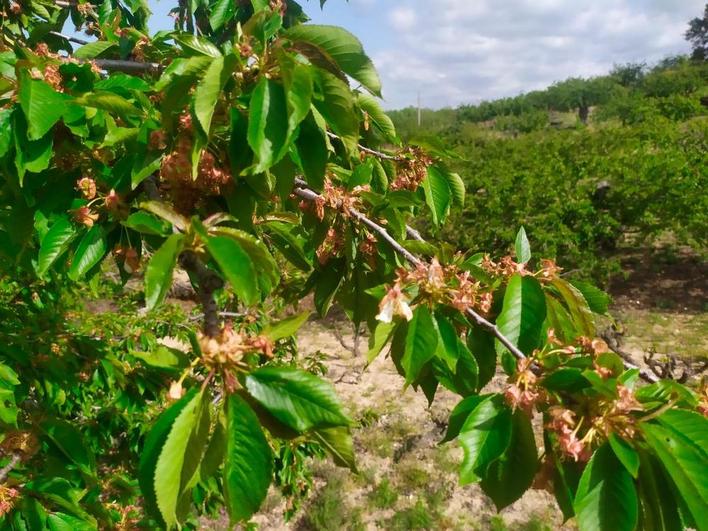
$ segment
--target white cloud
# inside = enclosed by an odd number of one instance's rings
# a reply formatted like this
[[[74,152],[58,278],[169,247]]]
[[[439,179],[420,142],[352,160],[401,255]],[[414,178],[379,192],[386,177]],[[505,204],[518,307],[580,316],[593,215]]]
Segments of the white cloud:
[[[389,20],[394,29],[398,31],[411,31],[416,25],[417,18],[416,13],[413,9],[405,7],[393,9],[389,14]]]
[[[414,104],[419,90],[425,105],[433,107],[450,106],[517,94],[521,92],[543,88],[556,81],[572,76],[590,76],[605,73],[616,63],[635,61],[654,62],[668,55],[689,52],[683,36],[688,20],[702,12],[704,0],[435,0],[410,0],[388,12],[387,23],[397,32],[384,38],[360,35],[370,50],[369,41],[374,45],[373,58],[382,75],[387,107],[394,108]]]

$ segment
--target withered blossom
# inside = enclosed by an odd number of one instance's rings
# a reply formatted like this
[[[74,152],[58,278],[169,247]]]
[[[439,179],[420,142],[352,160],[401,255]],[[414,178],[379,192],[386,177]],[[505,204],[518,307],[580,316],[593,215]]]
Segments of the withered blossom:
[[[379,309],[379,313],[376,317],[377,320],[386,323],[391,323],[394,316],[400,316],[409,321],[413,318],[413,313],[409,304],[410,300],[402,291],[400,286],[397,282],[387,293],[380,303]]]

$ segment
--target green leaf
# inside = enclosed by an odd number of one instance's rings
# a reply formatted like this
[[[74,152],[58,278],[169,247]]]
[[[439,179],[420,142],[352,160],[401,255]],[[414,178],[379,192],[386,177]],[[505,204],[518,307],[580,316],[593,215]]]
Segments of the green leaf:
[[[385,112],[375,97],[365,93],[358,93],[356,101],[362,111],[367,114],[369,120],[384,138],[387,142],[395,143],[397,138],[395,127],[392,120]],[[464,190],[464,184],[462,189]]]
[[[299,134],[295,144],[305,178],[309,185],[319,192],[323,189],[325,174],[329,155],[325,133],[318,126],[312,115],[310,115],[301,122]]]
[[[0,157],[4,157],[7,153],[12,145],[13,136],[12,133],[12,109],[0,109]]]
[[[172,275],[177,262],[178,257],[182,249],[183,241],[183,236],[179,234],[172,234],[155,253],[150,260],[147,266],[145,276],[145,290],[146,306],[150,311],[162,303],[172,283]]]
[[[564,280],[558,278],[551,281],[551,285],[560,295],[579,334],[588,337],[595,337],[596,333],[596,326],[594,316],[587,302],[580,291],[571,284]]]
[[[184,33],[175,39],[176,42],[186,50],[198,55],[205,56],[218,57],[222,55],[219,49],[213,44],[205,38],[190,34]]]
[[[586,467],[581,477],[578,487],[574,504],[579,531],[633,531],[636,527],[638,520],[638,497],[631,475],[616,457],[607,442],[597,450]]]
[[[116,44],[108,41],[96,41],[81,46],[74,51],[73,55],[75,58],[84,60],[93,59],[97,57],[106,51],[116,46]]]
[[[22,76],[19,86],[18,97],[23,111],[26,117],[28,126],[28,139],[37,140],[45,136],[60,119],[65,110],[65,103],[68,97],[61,93],[57,92],[46,82],[32,79],[28,76]]]
[[[316,280],[314,297],[315,307],[321,317],[325,317],[329,310],[333,302],[334,298],[344,281],[343,263],[341,260],[336,262],[331,262],[324,271],[314,271],[313,276]]]
[[[463,208],[465,204],[466,190],[464,182],[459,174],[447,171],[443,171],[443,175],[446,179],[452,195],[452,201],[453,205]]]
[[[149,201],[140,203],[140,208],[141,208],[156,215],[172,224],[176,228],[181,231],[185,231],[189,225],[189,221],[183,216],[178,213],[168,204],[161,201]]]
[[[134,190],[147,178],[159,170],[163,160],[163,155],[161,154],[156,156],[151,160],[145,164],[140,166],[131,173],[131,188]]]
[[[511,441],[512,423],[512,412],[504,403],[503,398],[499,395],[491,395],[484,400],[474,408],[467,418],[458,436],[459,441],[464,451],[464,457],[460,472],[460,481],[462,485],[478,481],[483,478],[490,464],[504,454]]]
[[[17,417],[20,411],[16,404],[15,394],[12,390],[0,388],[0,422],[12,426],[17,426]]]
[[[94,531],[96,528],[95,524],[79,518],[67,514],[56,512],[55,513],[49,514],[47,518],[47,524],[49,531]]]
[[[430,209],[433,223],[439,227],[444,221],[448,214],[451,203],[451,194],[449,186],[445,177],[441,169],[436,166],[429,166],[427,177],[423,180],[422,184],[425,195],[426,203]]]
[[[255,155],[255,165],[251,172],[257,174],[267,170],[278,162],[287,151],[288,114],[285,94],[282,86],[262,76],[253,92],[249,106],[248,141]]]
[[[614,433],[609,434],[608,441],[615,455],[635,480],[638,476],[639,464],[639,456],[636,450],[625,440]]]
[[[189,359],[186,354],[179,350],[170,348],[163,345],[159,345],[147,352],[130,351],[130,354],[144,362],[147,366],[170,370],[177,370],[186,368],[189,364]]]
[[[154,469],[154,489],[157,506],[168,529],[174,527],[178,521],[178,503],[184,487],[191,478],[190,471],[198,465],[203,448],[190,443],[195,431],[200,431],[201,426],[203,394],[198,392],[181,410],[172,424],[159,452],[159,456]]]
[[[524,227],[522,226],[518,232],[516,237],[515,246],[516,259],[518,263],[523,264],[528,263],[531,258],[531,250],[529,241]]]
[[[293,41],[301,41],[318,47],[327,56],[334,60],[345,73],[361,83],[365,87],[374,94],[380,97],[381,93],[381,82],[372,61],[367,57],[359,40],[345,29],[333,26],[315,25],[296,25],[286,31],[284,36]]]
[[[355,108],[353,95],[347,84],[334,75],[321,69],[317,69],[318,79],[318,85],[322,98],[315,98],[313,103],[328,125],[340,138],[347,152],[351,156],[358,154],[359,126],[359,120]]]
[[[357,472],[352,436],[348,427],[333,427],[329,428],[322,428],[312,432],[312,439],[318,443],[331,455],[338,466],[349,468],[353,472]]]
[[[705,473],[708,462],[708,419],[695,412],[675,409],[666,411],[654,421],[642,423],[640,427],[648,444],[662,463],[691,515],[697,524],[699,531],[708,530],[708,521],[706,517],[706,507],[708,507],[708,477]]]
[[[293,62],[292,65],[285,63],[289,67],[283,69],[282,72],[285,89],[288,115],[288,127],[287,138],[292,138],[297,128],[304,119],[308,116],[310,112],[313,94],[313,84],[314,82],[312,70],[310,66],[297,62]]]
[[[475,358],[478,369],[478,389],[481,390],[493,377],[496,372],[497,360],[494,338],[490,333],[478,326],[471,326],[468,332],[467,339],[467,346]]]
[[[271,254],[267,246],[259,239],[247,232],[229,227],[218,226],[211,230],[215,236],[226,236],[236,241],[249,256],[257,273],[258,285],[262,296],[268,296],[277,285],[280,279],[280,267]]]
[[[415,381],[424,365],[433,358],[436,352],[438,344],[438,330],[426,305],[422,304],[417,307],[413,313],[413,318],[408,325],[405,343],[405,348],[401,363],[405,373],[406,383],[408,385]]]
[[[680,531],[684,529],[679,513],[678,504],[673,491],[671,481],[655,456],[650,454],[646,451],[639,451],[640,464],[637,484],[640,503],[640,521],[638,529],[664,531]]]
[[[556,336],[559,340],[565,344],[572,344],[582,333],[577,330],[565,306],[556,298],[547,292],[545,297],[547,312],[545,329],[553,329]]]
[[[23,116],[15,114],[14,140],[15,142],[15,165],[17,169],[20,186],[23,185],[26,172],[38,173],[43,171],[49,167],[53,152],[53,136],[52,132],[48,132],[45,136],[37,140],[28,140],[26,134],[26,124]]]
[[[592,312],[604,315],[608,313],[609,307],[611,300],[610,296],[603,291],[589,283],[575,280],[571,280],[570,282],[583,296],[587,302]]]
[[[218,265],[226,278],[230,282],[235,293],[246,305],[253,305],[258,299],[259,295],[257,277],[253,262],[248,254],[235,239],[225,236],[208,236],[206,240],[207,249]]]
[[[234,14],[234,3],[230,0],[218,0],[213,5],[209,15],[209,23],[213,30],[218,30],[232,18]]]
[[[512,428],[510,442],[505,452],[496,460],[492,462],[482,479],[481,486],[483,490],[495,503],[497,510],[501,510],[519,499],[531,486],[538,467],[538,454],[532,425],[528,416],[520,410],[516,410],[512,415],[511,424]]]
[[[203,132],[207,135],[209,135],[213,114],[219,100],[222,90],[232,74],[235,62],[235,57],[232,55],[226,57],[218,56],[212,61],[195,90],[194,97],[194,108],[195,114]]]
[[[523,276],[516,274],[509,280],[504,297],[502,310],[496,323],[501,333],[523,352],[529,356],[539,344],[541,332],[546,313],[544,293],[538,280],[530,276]],[[501,343],[497,341],[497,353],[500,355],[507,350]]]
[[[227,444],[224,471],[224,497],[232,522],[248,520],[260,507],[264,500],[272,479],[273,469],[273,458],[271,449],[262,430],[256,414],[240,396],[233,394],[228,397],[226,412],[227,418],[226,422]]]
[[[456,438],[457,438],[461,430],[470,414],[479,404],[488,399],[492,395],[486,394],[488,395],[480,395],[468,396],[460,401],[451,412],[445,437],[441,442],[442,443],[451,441]]]
[[[393,335],[396,324],[395,322],[387,323],[381,322],[377,322],[376,328],[369,338],[369,349],[367,355],[367,364],[371,363],[376,359]]]
[[[218,470],[225,460],[227,443],[227,438],[226,417],[222,408],[218,414],[215,428],[206,450],[200,466],[200,476],[201,480],[205,481],[212,477]]]
[[[66,218],[62,217],[57,219],[41,241],[38,258],[37,273],[42,278],[45,274],[58,258],[68,249],[69,245],[76,236],[77,232],[75,225]]]
[[[138,211],[131,214],[126,220],[122,221],[123,225],[140,233],[159,236],[166,236],[170,233],[171,225],[153,215],[143,211]]]
[[[590,386],[590,382],[583,376],[583,370],[578,368],[568,367],[564,367],[552,372],[542,379],[541,385],[547,389],[553,391],[560,391],[575,392]]]
[[[63,453],[76,464],[81,472],[90,476],[95,475],[96,464],[94,455],[87,446],[83,436],[79,430],[71,423],[58,419],[51,419],[46,421],[42,425],[42,430]]]
[[[277,341],[281,339],[292,337],[308,319],[311,313],[309,311],[303,313],[291,316],[276,323],[271,323],[265,327],[261,332],[261,335],[268,337],[271,341]]]
[[[71,280],[76,281],[83,277],[86,273],[103,259],[107,251],[107,243],[103,229],[100,225],[95,225],[86,233],[80,242],[74,254],[68,275]]]
[[[302,433],[314,428],[341,426],[349,426],[350,420],[344,413],[334,390],[330,384],[310,373],[287,367],[264,367],[251,372],[245,379],[246,387],[250,394],[276,418],[293,429]]]
[[[0,382],[10,386],[15,386],[21,383],[16,372],[6,364],[0,362]]]
[[[142,115],[142,111],[136,107],[126,99],[112,92],[99,92],[87,93],[75,99],[74,103],[88,107],[104,110],[125,117]]]

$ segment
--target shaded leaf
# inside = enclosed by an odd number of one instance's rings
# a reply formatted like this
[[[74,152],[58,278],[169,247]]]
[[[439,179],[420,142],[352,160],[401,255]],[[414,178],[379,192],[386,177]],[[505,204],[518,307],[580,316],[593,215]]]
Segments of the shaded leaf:
[[[68,274],[69,278],[74,281],[78,280],[103,259],[107,251],[107,243],[103,229],[100,225],[95,225],[87,232],[79,243],[75,252]]]
[[[256,415],[246,402],[239,395],[233,394],[228,397],[226,409],[226,431],[227,435],[226,458],[224,469],[224,496],[229,514],[233,522],[248,520],[260,507],[267,493],[272,477],[273,458],[272,453]]]
[[[177,262],[178,257],[182,249],[183,241],[183,236],[179,234],[172,234],[155,253],[150,260],[147,266],[145,276],[145,289],[146,307],[150,310],[162,303],[172,283],[172,275]]]

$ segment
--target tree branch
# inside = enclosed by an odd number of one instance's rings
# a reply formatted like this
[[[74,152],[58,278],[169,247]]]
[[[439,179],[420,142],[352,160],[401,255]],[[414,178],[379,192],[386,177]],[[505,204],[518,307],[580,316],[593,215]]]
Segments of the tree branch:
[[[49,31],[49,34],[65,39],[68,41],[76,43],[76,44],[85,45],[89,44],[89,41],[75,37],[69,36],[56,31]]]
[[[204,312],[203,332],[210,337],[215,337],[221,332],[221,325],[218,308],[213,292],[223,287],[224,283],[220,276],[206,266],[195,252],[191,251],[185,251],[181,253],[179,258],[180,266],[186,270],[197,285],[196,290],[199,300]]]
[[[107,71],[118,71],[128,73],[134,73],[138,74],[145,73],[154,73],[159,74],[164,68],[162,64],[123,60],[99,59],[95,59],[90,61],[94,63],[100,68]]]
[[[9,474],[17,465],[21,461],[21,457],[19,453],[14,453],[11,458],[9,462],[0,470],[0,483],[4,482],[6,478]]]
[[[397,161],[401,160],[402,157],[394,155],[389,154],[369,148],[361,144],[358,144],[358,149],[363,152],[377,157],[384,160]],[[327,131],[326,133],[328,137],[332,139],[341,140],[341,137],[340,137],[334,133]]]

